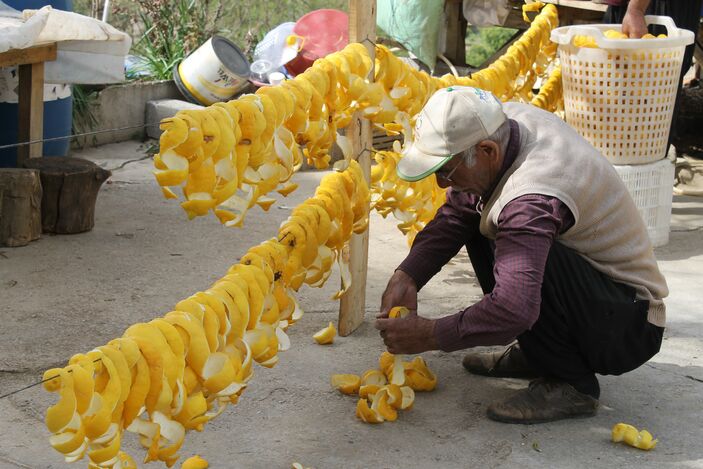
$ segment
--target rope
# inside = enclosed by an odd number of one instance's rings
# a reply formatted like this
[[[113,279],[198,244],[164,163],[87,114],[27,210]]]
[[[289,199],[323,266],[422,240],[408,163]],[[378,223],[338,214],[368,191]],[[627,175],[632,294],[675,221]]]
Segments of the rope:
[[[77,137],[93,135],[110,132],[134,129],[160,125],[160,122],[123,127],[87,132],[68,136],[49,138],[0,146],[0,150],[8,148],[12,148],[39,143],[61,140],[71,139]],[[33,383],[16,390],[0,395],[0,399],[6,398],[60,377],[59,375],[56,375]],[[371,155],[381,153],[371,148],[365,146],[356,156],[355,160],[368,151]],[[376,44],[367,37],[361,43],[367,42],[375,46]],[[285,239],[287,234],[277,241],[281,242]],[[98,358],[92,362],[94,363],[102,360]],[[140,161],[140,159],[130,161]],[[142,159],[150,158],[148,156]]]
[[[151,123],[128,126],[110,129],[106,129],[65,136],[55,137],[35,140],[4,145],[0,145],[0,150],[47,142],[74,139],[72,138],[94,135],[125,130],[138,129],[160,125],[160,121],[156,123]]]
[[[60,375],[56,375],[45,379],[31,384],[24,387],[8,393],[0,395],[0,399],[6,398],[10,396],[26,390],[52,380],[60,377]],[[96,363],[102,359],[98,358],[93,361],[93,363]],[[69,373],[73,371],[68,370]]]

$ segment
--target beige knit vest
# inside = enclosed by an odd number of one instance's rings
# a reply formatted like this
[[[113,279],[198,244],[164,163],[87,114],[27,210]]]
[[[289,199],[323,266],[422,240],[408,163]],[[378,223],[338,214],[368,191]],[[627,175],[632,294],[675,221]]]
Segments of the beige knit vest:
[[[648,321],[654,325],[665,327],[665,306],[662,299],[668,295],[667,283],[658,268],[646,227],[627,189],[610,163],[592,146],[574,130],[556,116],[530,105],[515,103],[506,103],[503,108],[507,116],[520,124],[520,144],[517,158],[499,182],[483,210],[480,228],[483,235],[491,239],[495,239],[499,214],[505,205],[517,197],[527,194],[541,194],[556,197],[568,206],[576,221],[568,231],[558,236],[558,241],[577,252],[596,269],[616,281],[634,287],[637,299],[649,300]]]

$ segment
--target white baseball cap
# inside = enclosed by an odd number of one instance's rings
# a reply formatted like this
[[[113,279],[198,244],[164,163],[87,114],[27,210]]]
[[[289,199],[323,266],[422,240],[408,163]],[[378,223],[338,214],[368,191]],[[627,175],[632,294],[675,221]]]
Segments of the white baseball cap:
[[[468,149],[489,137],[506,121],[501,102],[491,93],[475,87],[452,86],[437,91],[431,96],[417,117],[414,132],[414,140],[407,145],[397,167],[397,174],[401,179],[412,182],[425,178],[439,169],[456,154]]]

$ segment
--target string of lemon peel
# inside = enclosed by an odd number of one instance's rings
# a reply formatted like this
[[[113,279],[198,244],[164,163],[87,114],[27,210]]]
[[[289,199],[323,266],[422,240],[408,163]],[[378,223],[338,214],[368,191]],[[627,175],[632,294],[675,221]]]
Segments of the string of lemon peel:
[[[179,458],[179,451],[189,430],[202,431],[205,424],[222,413],[228,405],[237,403],[252,377],[255,363],[270,369],[280,361],[278,353],[291,347],[286,330],[301,318],[303,313],[294,295],[303,284],[320,287],[328,280],[336,257],[355,232],[364,232],[368,223],[369,190],[357,161],[350,161],[346,170],[325,175],[314,195],[295,208],[279,229],[277,236],[249,249],[239,262],[209,288],[177,303],[172,311],[159,318],[130,326],[122,336],[87,353],[74,355],[66,367],[47,370],[44,374],[46,391],[58,393],[58,401],[47,410],[46,421],[51,446],[64,456],[66,463],[88,458],[88,468],[136,468],[134,460],[120,449],[124,430],[136,433],[146,451],[143,462],[162,461],[170,468]],[[342,274],[346,286],[334,294],[338,299],[348,287],[350,276]],[[188,463],[194,467],[204,464],[198,460]]]
[[[533,3],[525,7],[539,12],[524,35],[490,66],[467,77],[456,77],[450,74],[434,77],[412,68],[380,44],[375,47],[374,81],[366,80],[373,64],[364,45],[356,43],[317,61],[303,73],[279,85],[265,87],[227,103],[218,103],[202,110],[182,111],[161,123],[160,153],[154,157],[156,178],[166,198],[177,198],[179,188],[184,200],[181,204],[190,218],[214,213],[225,226],[241,226],[249,209],[256,205],[267,211],[276,200],[268,195],[274,190],[285,197],[298,187],[290,178],[301,167],[303,158],[320,170],[329,166],[331,145],[338,144],[345,158],[338,167],[343,169],[352,158],[350,141],[336,132],[349,126],[352,115],[357,112],[390,135],[403,135],[406,142],[412,142],[414,119],[435,90],[452,85],[474,86],[490,91],[500,99],[528,102],[552,111],[560,109],[561,97],[560,75],[548,68],[555,58],[556,45],[549,40],[550,31],[559,24],[555,6]],[[375,166],[371,180],[372,207],[384,216],[392,214],[400,221],[399,228],[410,241],[431,220],[444,199],[444,190],[438,187],[433,177],[413,183],[400,181],[394,171],[402,149],[397,143],[391,152],[374,153]],[[533,96],[532,89],[538,77],[549,78],[537,96]]]

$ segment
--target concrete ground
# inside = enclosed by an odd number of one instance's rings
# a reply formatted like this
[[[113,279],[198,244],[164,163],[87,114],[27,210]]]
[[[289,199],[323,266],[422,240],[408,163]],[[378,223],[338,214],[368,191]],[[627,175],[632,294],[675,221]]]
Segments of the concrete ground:
[[[322,289],[301,288],[300,301],[307,315],[289,331],[293,345],[273,370],[256,367],[254,378],[238,404],[207,425],[202,433],[188,433],[181,455],[202,454],[214,468],[289,468],[295,460],[315,469],[344,468],[467,468],[526,467],[530,468],[637,467],[703,468],[702,427],[703,416],[703,321],[700,273],[703,269],[703,199],[676,198],[673,212],[671,242],[657,251],[660,267],[668,279],[671,294],[667,301],[669,322],[661,352],[648,364],[621,377],[602,377],[601,412],[594,418],[530,426],[498,424],[485,418],[486,405],[526,385],[525,381],[472,376],[461,369],[462,354],[436,352],[423,354],[440,381],[435,392],[418,394],[413,410],[401,413],[397,421],[371,427],[354,417],[355,399],[332,390],[328,384],[331,373],[360,373],[375,366],[384,347],[371,322],[387,279],[407,252],[406,243],[392,220],[372,216],[366,322],[350,337],[339,338],[329,347],[315,345],[311,335],[337,317],[337,303],[329,299],[337,282],[334,278]],[[23,248],[0,248],[0,395],[36,382],[46,368],[63,365],[72,354],[87,351],[120,335],[129,325],[165,314],[177,301],[209,286],[250,246],[272,236],[291,208],[312,194],[322,173],[306,172],[294,176],[301,188],[267,212],[252,209],[242,229],[225,229],[212,217],[189,221],[177,203],[164,199],[150,172],[152,166],[138,143],[130,142],[88,150],[81,154],[114,171],[98,198],[94,230],[80,235],[47,236]],[[68,466],[50,446],[42,415],[55,398],[37,386],[0,400],[0,468],[40,468],[85,467],[86,463]],[[457,311],[481,296],[466,255],[462,253],[421,292],[420,314],[435,317]],[[655,451],[645,452],[609,442],[610,428],[620,421],[649,429],[660,441]],[[131,433],[123,446],[139,461],[144,453]]]

